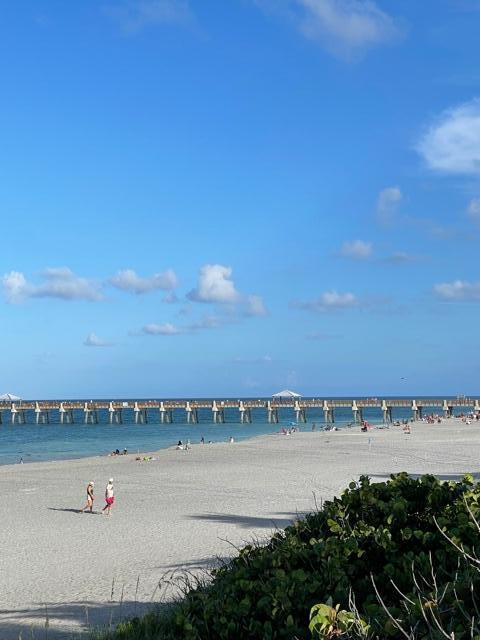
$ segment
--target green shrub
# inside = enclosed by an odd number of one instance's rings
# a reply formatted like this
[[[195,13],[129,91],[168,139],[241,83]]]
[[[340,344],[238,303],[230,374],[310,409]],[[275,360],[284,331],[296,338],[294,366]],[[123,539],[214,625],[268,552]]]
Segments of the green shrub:
[[[361,638],[368,638],[370,629],[369,625],[359,617],[357,613],[340,609],[340,605],[332,606],[331,597],[326,604],[318,604],[313,607],[310,613],[310,622],[309,629],[313,637],[322,640],[330,640],[343,637],[352,637],[352,633]]]
[[[367,477],[361,477],[358,483],[351,483],[342,496],[324,504],[321,510],[274,534],[267,546],[248,545],[228,564],[213,572],[212,583],[192,589],[170,614],[168,624],[151,615],[147,634],[144,620],[134,621],[131,632],[114,635],[115,640],[177,638],[188,640],[289,639],[310,637],[309,616],[311,609],[319,603],[335,603],[343,614],[335,622],[342,634],[329,637],[364,638],[367,625],[370,638],[453,638],[457,640],[480,637],[475,591],[480,601],[480,566],[476,561],[475,549],[480,543],[478,520],[480,508],[480,486],[467,476],[460,482],[441,482],[431,475],[412,480],[407,474],[398,474],[386,482],[372,484]],[[349,611],[360,623],[349,627]],[[311,627],[318,638],[319,625]]]

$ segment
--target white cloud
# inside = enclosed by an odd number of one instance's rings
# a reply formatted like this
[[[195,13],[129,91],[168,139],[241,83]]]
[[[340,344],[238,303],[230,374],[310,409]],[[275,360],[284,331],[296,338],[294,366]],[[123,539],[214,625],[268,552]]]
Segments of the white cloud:
[[[400,29],[392,17],[380,9],[373,0],[292,0],[291,5],[297,20],[298,29],[307,38],[320,43],[326,50],[335,56],[346,59],[354,59],[359,57],[374,46],[391,43],[397,40],[400,34]]]
[[[217,264],[207,264],[200,268],[200,272],[197,287],[191,291],[187,296],[191,301],[210,303],[237,303],[240,299],[240,295],[236,289],[234,283],[231,278],[232,272],[232,268]]]
[[[445,111],[440,116],[429,128],[423,136],[417,146],[417,150],[423,158],[428,168],[445,173],[470,175],[475,174],[480,174],[480,98],[471,101]]]
[[[84,346],[95,347],[103,347],[112,346],[113,343],[99,337],[95,333],[91,332],[87,337],[84,342]]]
[[[457,280],[451,283],[442,283],[434,286],[434,291],[438,297],[448,301],[475,301],[480,302],[480,282],[471,283],[465,281]]]
[[[319,299],[322,305],[326,307],[341,307],[350,307],[359,304],[355,295],[351,293],[345,293],[341,294],[334,290],[322,294]]]
[[[163,296],[162,298],[162,302],[164,302],[168,304],[173,304],[177,302],[178,302],[178,298],[175,292],[171,291]]]
[[[59,268],[48,268],[42,273],[44,282],[38,285],[29,283],[22,272],[12,271],[4,275],[2,280],[4,293],[8,302],[15,303],[21,302],[29,298],[56,298],[66,300],[100,301],[104,298],[99,284],[91,280],[77,276],[67,266]]]
[[[243,295],[238,291],[232,278],[232,268],[228,266],[217,264],[206,264],[200,269],[197,287],[187,294],[187,298],[194,302],[209,303],[214,303],[224,305],[232,317],[241,315],[249,317],[258,317],[267,315],[268,312],[265,306],[263,299],[257,295]]]
[[[142,333],[148,335],[159,335],[170,336],[177,335],[183,333],[182,329],[170,323],[167,322],[162,324],[157,324],[153,323],[145,325],[142,329]]]
[[[346,293],[339,293],[334,290],[322,293],[318,298],[311,301],[294,303],[294,306],[301,309],[319,312],[323,312],[350,308],[359,306],[359,299],[353,294],[348,292]]]
[[[213,329],[218,328],[227,324],[230,320],[213,315],[209,315],[204,317],[200,320],[187,326],[186,329],[189,331],[196,331],[208,329]]]
[[[399,206],[403,198],[401,190],[397,185],[393,187],[388,187],[384,189],[379,193],[377,201],[377,218],[380,223],[390,225],[394,220]]]
[[[369,258],[372,254],[373,246],[372,248],[372,243],[359,240],[355,240],[350,242],[344,242],[340,250],[340,255],[344,257],[351,258],[357,260],[364,260]]]
[[[422,259],[418,257],[401,251],[397,251],[383,259],[383,262],[388,263],[394,265],[400,265],[415,262]]]
[[[147,324],[139,331],[134,331],[129,334],[134,336],[143,335],[164,335],[164,336],[192,334],[201,331],[219,328],[231,322],[231,319],[227,317],[221,317],[213,315],[208,315],[193,323],[186,325],[180,326],[167,322],[158,324],[154,323]]]
[[[145,293],[157,290],[171,290],[178,286],[178,280],[174,271],[169,269],[163,273],[158,273],[151,276],[143,278],[137,275],[135,271],[131,269],[127,269],[116,272],[118,273],[110,279],[110,284],[119,289],[139,295]],[[164,300],[168,302],[172,300]]]
[[[471,200],[467,209],[467,214],[471,221],[475,223],[480,224],[480,198],[476,198]]]
[[[105,13],[115,21],[124,33],[131,35],[138,33],[146,28],[164,25],[183,25],[192,23],[193,17],[187,0],[116,0],[116,2],[110,4],[105,7]]]
[[[264,316],[268,313],[263,300],[260,296],[254,295],[248,295],[246,301],[246,306],[245,315],[250,316],[257,317]]]
[[[3,276],[2,283],[5,296],[8,302],[13,303],[19,302],[26,297],[25,294],[28,288],[27,282],[22,272],[12,271]]]

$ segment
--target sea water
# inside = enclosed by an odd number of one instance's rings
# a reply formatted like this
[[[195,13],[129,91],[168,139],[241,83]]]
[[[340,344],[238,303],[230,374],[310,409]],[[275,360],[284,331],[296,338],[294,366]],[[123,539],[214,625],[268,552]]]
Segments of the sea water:
[[[225,423],[213,423],[211,410],[198,409],[198,424],[186,424],[184,409],[173,410],[173,423],[159,423],[159,411],[148,410],[147,423],[135,423],[133,410],[123,409],[123,424],[109,424],[108,410],[97,410],[98,424],[85,424],[83,411],[74,411],[74,424],[60,424],[58,411],[49,411],[49,424],[36,424],[34,411],[25,411],[26,424],[11,424],[10,412],[3,410],[0,428],[0,464],[23,463],[52,460],[80,458],[107,454],[113,450],[126,448],[129,453],[141,453],[175,446],[178,441],[196,443],[203,437],[205,442],[226,442],[231,436],[237,441],[257,436],[274,433],[296,424],[294,409],[282,407],[279,411],[279,424],[268,423],[266,409],[252,409],[252,423],[240,423],[238,409],[225,409]],[[307,411],[307,422],[297,424],[301,431],[319,430],[325,426],[323,409],[310,407]],[[351,408],[335,408],[335,426],[342,429],[353,422],[353,416]],[[377,408],[363,409],[363,418],[373,424],[380,425],[383,421],[382,412]],[[411,418],[411,408],[393,408],[393,420],[404,420]],[[424,414],[437,413],[439,409],[424,407]]]

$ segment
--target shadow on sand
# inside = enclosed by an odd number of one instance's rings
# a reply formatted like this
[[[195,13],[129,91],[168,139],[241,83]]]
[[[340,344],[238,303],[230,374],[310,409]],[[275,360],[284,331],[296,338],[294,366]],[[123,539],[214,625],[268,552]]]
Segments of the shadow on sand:
[[[233,524],[246,529],[256,528],[275,529],[284,528],[290,525],[302,515],[293,512],[291,513],[280,513],[272,514],[271,517],[262,517],[220,513],[200,514],[188,516],[191,519],[209,521],[214,523]]]
[[[17,640],[21,637],[25,640],[72,640],[88,639],[91,632],[98,629],[113,629],[117,623],[124,619],[142,615],[153,609],[160,609],[164,605],[153,603],[125,602],[101,603],[90,601],[83,601],[72,603],[58,604],[48,603],[30,608],[10,610],[6,609],[0,609],[0,640]]]
[[[81,509],[67,508],[60,508],[48,507],[48,510],[50,510],[59,512],[63,512],[80,514],[84,513],[90,515],[101,515],[101,511],[95,511],[91,512],[87,511],[84,512],[83,513]]]
[[[167,564],[157,565],[156,569],[162,569],[167,572],[171,573],[173,577],[191,573],[202,575],[209,572],[213,569],[223,566],[231,559],[227,556],[213,556],[199,559],[188,560],[172,564]]]
[[[435,473],[431,474],[427,473],[420,474],[416,473],[408,473],[409,477],[416,479],[420,478],[424,475],[431,475],[435,476],[438,480],[445,481],[460,481],[467,472],[464,472],[455,473],[457,472],[439,474]],[[380,481],[384,481],[385,479],[389,479],[392,473],[397,474],[401,471],[395,472],[390,471],[385,473],[368,474],[371,479],[376,482]],[[480,472],[470,472],[471,475],[476,482],[480,481]]]

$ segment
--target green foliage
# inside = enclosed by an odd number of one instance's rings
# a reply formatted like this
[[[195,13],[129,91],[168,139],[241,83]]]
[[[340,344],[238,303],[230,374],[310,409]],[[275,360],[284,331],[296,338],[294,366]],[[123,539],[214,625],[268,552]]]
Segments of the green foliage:
[[[248,545],[227,565],[213,572],[212,584],[192,589],[171,613],[167,625],[153,615],[143,636],[142,620],[133,623],[131,634],[128,625],[113,636],[116,640],[154,640],[180,638],[187,640],[235,640],[244,638],[274,640],[315,637],[320,638],[397,638],[406,637],[434,640],[445,637],[463,640],[479,636],[476,594],[480,594],[480,573],[475,562],[475,550],[480,544],[479,528],[475,521],[480,516],[480,486],[467,476],[460,482],[442,482],[430,475],[415,479],[400,473],[387,482],[372,484],[367,476],[354,483],[339,497],[325,504],[320,512],[311,514],[284,530],[275,533],[266,546]],[[309,628],[309,612],[313,615]]]
[[[346,637],[349,632],[354,632],[366,638],[369,631],[369,626],[353,612],[340,610],[340,605],[332,606],[332,600],[330,597],[326,604],[318,604],[312,607],[310,614],[310,622],[309,629],[313,637],[323,640],[332,640],[336,638]]]

